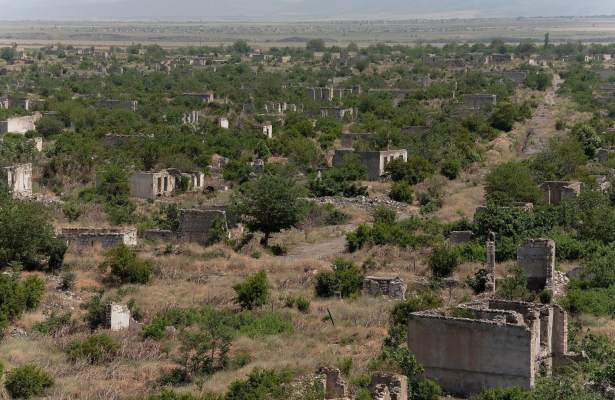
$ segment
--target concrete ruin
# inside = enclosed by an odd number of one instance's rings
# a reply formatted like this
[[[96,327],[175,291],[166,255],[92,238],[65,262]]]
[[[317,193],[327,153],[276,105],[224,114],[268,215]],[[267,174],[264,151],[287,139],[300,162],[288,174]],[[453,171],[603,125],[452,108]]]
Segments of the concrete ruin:
[[[175,177],[168,170],[163,170],[158,172],[137,172],[130,177],[130,193],[131,197],[146,199],[156,199],[157,197],[170,196],[175,189],[176,181]]]
[[[426,376],[437,381],[445,392],[457,395],[468,396],[489,388],[504,387],[517,387],[527,390],[533,387],[538,376],[551,374],[552,367],[565,363],[569,355],[567,346],[568,334],[567,314],[560,306],[501,300],[483,300],[459,306],[451,311],[445,309],[411,313],[408,322],[408,345],[415,355],[417,360],[425,369]]]
[[[496,288],[496,251],[495,234],[490,231],[486,243],[486,263],[485,268],[487,272],[487,280],[485,290],[488,293],[495,294]]]
[[[170,230],[152,229],[144,230],[143,237],[145,240],[156,241],[171,242],[176,239],[176,235]]]
[[[581,191],[581,182],[557,181],[546,181],[542,183],[541,188],[543,192],[544,202],[549,205],[559,205],[563,200],[575,198],[579,196]]]
[[[492,107],[496,105],[497,101],[497,96],[493,94],[468,94],[463,96],[463,105],[470,109],[481,110],[487,107]]]
[[[107,309],[107,325],[110,330],[114,332],[125,330],[130,328],[131,315],[130,311],[127,306],[122,304],[110,303]]]
[[[407,285],[400,277],[388,277],[366,276],[363,282],[363,289],[365,293],[376,297],[385,296],[394,299],[401,300],[405,299],[405,295],[407,290]]]
[[[372,181],[376,181],[386,175],[386,168],[387,164],[394,160],[399,159],[407,160],[407,150],[403,149],[395,150],[371,151],[356,151],[353,149],[336,149],[333,159],[333,166],[340,166],[344,164],[345,160],[344,160],[347,155],[355,154],[367,169],[368,173],[368,180]]]
[[[36,123],[43,115],[39,113],[34,113],[36,114],[30,116],[14,117],[0,122],[0,134],[12,133],[13,134],[24,134],[30,131],[36,131]]]
[[[466,243],[472,240],[475,234],[471,231],[451,231],[449,234],[448,239],[449,243],[456,245]]]
[[[0,169],[0,187],[6,185],[7,190],[11,194],[13,198],[27,198],[31,197],[33,193],[32,186],[32,163],[26,163],[24,164],[18,164],[1,168]]]
[[[517,264],[524,272],[527,277],[528,283],[528,288],[532,290],[537,291],[547,288],[552,288],[553,284],[553,279],[555,272],[555,241],[547,239],[527,239],[520,247],[517,252]]]
[[[125,110],[133,112],[137,112],[138,101],[134,100],[122,100],[108,99],[106,100],[102,100],[97,103],[97,107],[101,108],[112,109],[118,109]]]
[[[342,147],[346,148],[350,148],[355,147],[356,144],[361,143],[368,143],[370,139],[374,134],[370,132],[364,132],[362,133],[341,133],[341,143]]]
[[[358,117],[358,109],[356,108],[331,107],[320,107],[320,118],[332,118],[341,121],[347,120],[352,121],[356,120]]]
[[[404,375],[385,373],[379,372],[381,373],[376,373],[372,376],[369,388],[373,400],[408,400],[408,378]]]
[[[209,244],[211,239],[210,234],[210,230],[216,221],[221,221],[228,233],[228,227],[227,214],[225,210],[215,209],[204,210],[202,209],[181,209],[179,214],[180,226],[179,224],[178,238],[183,241],[189,242],[193,242],[205,245]]]
[[[133,246],[137,246],[137,228],[63,228],[59,236],[69,246],[75,246],[81,248],[94,247],[99,246],[103,248],[112,248],[120,245]]]
[[[317,381],[324,394],[324,400],[343,399],[349,399],[349,390],[348,385],[343,378],[340,370],[336,368],[326,367],[321,367],[317,372]]]

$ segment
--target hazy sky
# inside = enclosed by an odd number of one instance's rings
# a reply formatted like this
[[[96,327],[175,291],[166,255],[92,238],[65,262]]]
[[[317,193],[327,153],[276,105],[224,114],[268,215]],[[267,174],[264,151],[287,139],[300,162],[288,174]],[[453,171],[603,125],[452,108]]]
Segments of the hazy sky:
[[[562,16],[615,15],[615,0],[0,0],[0,20],[17,19],[73,19],[77,18],[98,19],[120,19],[143,18],[150,19],[179,18],[192,18],[190,19],[225,17],[243,18],[254,17],[267,19],[292,18],[396,18],[429,17]]]

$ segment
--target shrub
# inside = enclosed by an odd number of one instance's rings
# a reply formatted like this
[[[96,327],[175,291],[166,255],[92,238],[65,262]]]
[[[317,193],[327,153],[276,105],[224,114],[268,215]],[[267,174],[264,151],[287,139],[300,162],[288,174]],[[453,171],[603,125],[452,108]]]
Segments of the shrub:
[[[266,304],[269,294],[267,276],[265,271],[262,271],[248,277],[245,281],[234,286],[233,287],[236,293],[235,302],[240,305],[242,309],[246,309],[251,310]]]
[[[521,268],[516,268],[512,271],[512,275],[498,282],[496,291],[497,297],[508,300],[526,300],[529,298],[530,294],[527,288],[527,278],[524,272]]]
[[[162,373],[159,380],[161,385],[168,386],[173,386],[178,385],[185,384],[190,382],[190,378],[188,372],[183,368],[174,368],[166,372]]]
[[[77,220],[81,215],[81,210],[79,206],[76,202],[72,201],[71,201],[64,203],[62,210],[64,214],[64,216],[69,220],[67,221],[73,222]]]
[[[400,202],[411,204],[413,200],[413,193],[412,188],[409,183],[403,181],[393,183],[389,196],[393,200]]]
[[[351,375],[350,374],[353,364],[353,359],[350,357],[343,357],[337,359],[336,366],[341,372],[341,373],[347,377]]]
[[[54,382],[50,375],[35,365],[28,364],[14,369],[9,372],[6,377],[5,386],[12,398],[29,399],[35,396],[42,395],[46,389],[52,386]]]
[[[227,231],[228,233],[227,224],[225,218],[221,217],[222,216],[218,216],[213,220],[208,232],[207,243],[209,244],[213,244],[221,242],[228,238]]]
[[[397,216],[395,210],[385,206],[379,206],[372,210],[371,215],[374,220],[374,223],[378,224],[382,224],[391,225],[395,223]]]
[[[71,323],[71,312],[61,313],[52,312],[44,321],[38,322],[34,324],[32,328],[33,330],[46,335],[52,335],[52,336],[56,334],[65,327],[69,326]]]
[[[319,272],[316,277],[316,281],[315,290],[318,297],[331,297],[339,293],[343,297],[349,297],[358,294],[362,288],[364,276],[362,272],[355,264],[350,261],[342,259],[337,259],[332,266],[333,271],[327,271]]]
[[[551,290],[547,289],[546,289],[542,291],[539,296],[539,299],[542,304],[550,304],[552,301],[553,297],[553,293]]]
[[[84,360],[91,364],[99,364],[112,361],[116,356],[120,346],[109,336],[105,334],[101,334],[99,335],[93,335],[82,341],[75,341],[69,344],[67,351],[68,357],[71,361]]]
[[[11,321],[20,316],[26,311],[34,309],[39,305],[45,290],[44,283],[41,278],[34,276],[30,276],[24,280],[20,281],[18,273],[8,273],[4,274],[0,274],[0,303],[2,306],[0,309],[0,332],[6,328]]]
[[[255,369],[250,374],[246,380],[241,380],[232,382],[226,394],[225,400],[284,400],[289,398],[291,388],[292,376],[291,372],[287,370],[273,370]]]
[[[75,282],[76,276],[74,272],[71,271],[67,271],[62,274],[61,278],[60,289],[64,291],[69,291],[74,289]]]
[[[436,400],[440,399],[443,393],[441,388],[435,381],[428,379],[423,378],[418,380],[414,386],[413,391],[413,399],[418,400]]]
[[[301,296],[294,300],[297,307],[297,309],[301,312],[306,313],[309,311],[310,305],[310,300],[302,296]]]
[[[491,389],[484,391],[478,395],[472,397],[471,400],[524,400],[528,398],[527,394],[518,388],[498,388],[494,389]]]
[[[20,287],[22,294],[25,307],[26,310],[32,310],[38,307],[40,303],[45,292],[45,283],[43,279],[35,275],[32,275],[23,280]]]
[[[486,285],[488,281],[488,277],[489,271],[483,268],[476,272],[474,276],[466,278],[466,282],[476,295],[483,293],[486,289]]]
[[[82,303],[79,307],[87,311],[86,312],[84,319],[88,324],[91,330],[93,330],[106,323],[107,309],[110,303],[109,301],[103,301],[102,294],[98,294],[93,297],[86,303]]]
[[[149,261],[138,259],[136,252],[123,244],[108,251],[105,255],[106,259],[101,265],[102,270],[110,269],[111,277],[121,283],[146,284],[150,279],[153,272],[153,264]]]
[[[454,248],[447,245],[440,245],[434,249],[429,260],[429,265],[434,276],[440,278],[447,277],[451,275],[460,263],[460,257],[458,251]]]
[[[443,163],[440,171],[442,175],[449,179],[449,180],[453,180],[457,178],[461,170],[461,162],[458,160],[448,160]]]

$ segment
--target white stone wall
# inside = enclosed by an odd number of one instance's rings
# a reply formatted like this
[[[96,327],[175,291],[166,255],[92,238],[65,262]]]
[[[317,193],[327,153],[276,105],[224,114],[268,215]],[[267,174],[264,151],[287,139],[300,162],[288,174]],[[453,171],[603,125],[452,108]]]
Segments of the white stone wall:
[[[126,305],[112,303],[109,307],[109,326],[111,331],[119,331],[127,329],[130,327],[130,312]]]

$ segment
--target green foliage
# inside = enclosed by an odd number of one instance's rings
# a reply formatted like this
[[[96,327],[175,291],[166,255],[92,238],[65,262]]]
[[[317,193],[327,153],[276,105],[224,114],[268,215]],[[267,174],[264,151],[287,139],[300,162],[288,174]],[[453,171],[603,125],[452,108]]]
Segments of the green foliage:
[[[63,122],[57,118],[53,116],[44,116],[35,123],[37,133],[38,132],[45,138],[47,138],[54,135],[62,133],[65,127]]]
[[[403,248],[418,248],[432,245],[438,241],[442,233],[441,228],[437,223],[432,220],[422,219],[416,217],[412,217],[392,224],[378,223],[371,225],[361,224],[355,231],[351,232],[346,235],[346,244],[347,248],[351,253],[367,246],[374,246],[390,244],[396,245]]]
[[[107,317],[107,309],[110,303],[110,300],[103,300],[102,294],[98,294],[93,296],[89,301],[80,305],[80,308],[86,310],[86,314],[84,315],[84,319],[88,324],[91,330],[95,330],[100,326],[106,323]]]
[[[296,306],[299,311],[305,313],[309,312],[310,306],[310,300],[302,296],[299,297],[295,299],[295,301]]]
[[[413,192],[412,188],[408,182],[402,181],[394,182],[390,191],[389,196],[392,199],[396,201],[411,204],[413,200]]]
[[[442,165],[440,171],[441,174],[451,180],[453,180],[458,177],[461,170],[461,162],[458,160],[446,160]]]
[[[315,290],[318,297],[331,297],[339,294],[342,297],[349,297],[357,295],[362,288],[364,276],[361,270],[355,264],[350,261],[342,259],[337,259],[332,266],[332,271],[321,271],[316,276]]]
[[[496,286],[496,294],[498,298],[509,300],[528,300],[530,295],[529,291],[527,288],[527,278],[524,272],[521,268],[515,268],[510,276],[498,282]]]
[[[0,236],[0,265],[5,265],[15,262],[21,263],[25,267],[29,269],[40,269],[46,266],[51,269],[56,269],[61,266],[67,246],[60,240],[55,238],[54,232],[50,222],[51,218],[46,208],[37,203],[15,200],[0,193]]]
[[[213,220],[211,224],[208,232],[207,243],[209,244],[213,244],[221,242],[228,238],[227,222],[225,218],[221,216],[216,216]]]
[[[441,245],[434,248],[429,260],[429,265],[433,275],[438,278],[450,277],[454,271],[461,262],[461,258],[457,249],[446,245]]]
[[[68,201],[63,205],[62,210],[64,214],[64,216],[69,220],[67,221],[73,222],[77,220],[81,215],[81,209],[78,203],[77,203],[73,201]]]
[[[130,190],[127,176],[124,170],[118,165],[113,164],[107,166],[102,172],[96,189],[98,194],[101,198],[112,223],[117,224],[123,224],[133,222],[133,214],[136,207],[129,199],[129,194]]]
[[[46,335],[54,336],[62,330],[72,324],[71,316],[71,312],[61,313],[52,312],[45,320],[33,324],[32,329],[37,332]]]
[[[473,276],[466,279],[466,282],[476,295],[483,293],[486,289],[486,285],[488,282],[488,276],[489,272],[486,269],[482,268],[476,272]]]
[[[343,358],[338,358],[336,362],[336,366],[341,372],[344,376],[349,377],[353,366],[353,359],[350,357],[341,357]]]
[[[395,304],[391,312],[390,320],[389,335],[386,341],[389,345],[401,343],[406,339],[408,318],[410,313],[431,309],[435,309],[441,307],[443,303],[442,299],[435,293],[431,291],[425,291],[408,296],[405,300]]]
[[[435,169],[432,163],[420,156],[413,156],[408,158],[407,162],[405,162],[401,159],[394,160],[387,164],[386,170],[394,181],[405,181],[412,185],[415,185],[423,181],[435,173]]]
[[[164,390],[159,394],[155,394],[149,395],[143,398],[143,400],[223,400],[223,396],[213,393],[207,393],[203,395],[199,396],[194,395],[189,393],[178,393],[168,390]]]
[[[498,204],[508,205],[515,202],[527,202],[538,203],[542,198],[542,194],[533,179],[530,171],[524,164],[517,162],[509,162],[498,166],[490,172],[486,179],[486,197],[488,201],[492,201]]]
[[[472,397],[471,400],[524,400],[528,399],[527,393],[518,388],[498,388],[494,389],[490,389],[484,391],[478,395]]]
[[[228,353],[230,349],[231,345],[233,330],[222,320],[218,319],[212,314],[211,314],[199,321],[199,328],[197,332],[188,331],[184,331],[181,339],[182,343],[181,350],[181,359],[180,363],[184,368],[188,374],[193,374],[206,376],[222,370],[228,367],[229,361]]]
[[[375,224],[384,224],[391,225],[395,223],[397,216],[396,211],[393,209],[382,205],[375,208],[371,211],[371,215],[373,219]]]
[[[8,372],[5,381],[5,387],[13,399],[29,399],[33,397],[43,395],[45,390],[53,386],[54,381],[50,375],[40,368],[34,365],[28,364],[21,367],[15,368]]]
[[[117,355],[120,346],[109,336],[104,334],[90,336],[84,340],[79,340],[71,342],[68,346],[66,350],[69,360],[74,362],[78,360],[83,360],[90,364],[98,364],[107,363],[113,361]]]
[[[0,331],[4,331],[10,322],[20,317],[24,312],[36,309],[40,303],[45,291],[45,286],[44,282],[40,277],[33,275],[21,280],[18,273],[10,273],[0,274]]]
[[[355,182],[367,179],[367,170],[356,154],[352,154],[345,155],[341,164],[330,169],[323,171],[320,178],[316,176],[310,181],[309,186],[310,191],[317,197],[342,195],[346,197],[353,197],[367,194],[367,188],[359,185]]]
[[[291,391],[292,374],[287,370],[272,370],[256,369],[251,372],[246,380],[241,380],[233,382],[230,386],[225,396],[225,400],[287,400]]]
[[[105,261],[101,264],[100,268],[105,271],[109,269],[111,279],[122,284],[128,283],[137,284],[144,284],[148,283],[153,272],[153,264],[148,260],[143,260],[139,259],[135,251],[123,244],[115,248],[111,249],[105,253]]]
[[[528,75],[524,83],[528,88],[535,90],[544,91],[552,85],[553,76],[549,73],[545,72],[532,72],[534,71],[528,73]]]
[[[240,305],[243,310],[251,310],[260,307],[266,304],[269,294],[267,275],[265,271],[261,271],[248,277],[242,282],[233,286],[236,294],[235,302]]]
[[[282,176],[263,174],[251,181],[247,182],[240,187],[238,195],[234,197],[235,208],[238,213],[242,215],[249,229],[253,231],[260,231],[264,233],[264,244],[266,245],[272,233],[295,226],[301,222],[305,208],[305,204],[302,198],[305,194],[303,189],[296,184],[294,180]]]

